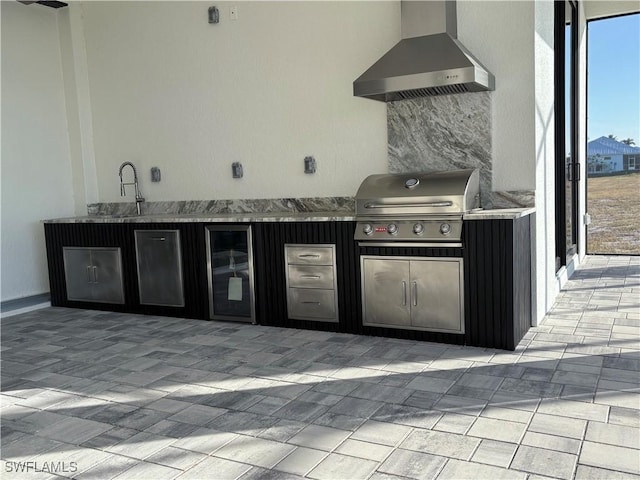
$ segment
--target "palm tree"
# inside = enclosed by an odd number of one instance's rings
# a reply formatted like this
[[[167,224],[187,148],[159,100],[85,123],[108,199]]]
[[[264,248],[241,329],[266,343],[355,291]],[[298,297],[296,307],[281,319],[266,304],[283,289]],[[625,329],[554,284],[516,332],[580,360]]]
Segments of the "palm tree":
[[[615,135],[611,134],[609,134],[607,138],[614,140],[618,141],[617,140],[617,137]]]
[[[629,146],[631,146],[635,145],[635,141],[631,138],[629,138],[621,140],[621,143],[625,144]]]

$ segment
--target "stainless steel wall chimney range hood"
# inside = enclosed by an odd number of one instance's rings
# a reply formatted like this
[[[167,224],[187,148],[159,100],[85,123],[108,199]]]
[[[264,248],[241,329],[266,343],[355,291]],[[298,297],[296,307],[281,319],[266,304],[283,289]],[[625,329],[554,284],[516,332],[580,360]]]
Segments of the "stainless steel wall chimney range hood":
[[[494,90],[495,81],[493,76],[457,39],[456,1],[450,0],[443,1],[401,1],[402,35],[403,39],[353,82],[354,95],[386,102],[429,96]]]

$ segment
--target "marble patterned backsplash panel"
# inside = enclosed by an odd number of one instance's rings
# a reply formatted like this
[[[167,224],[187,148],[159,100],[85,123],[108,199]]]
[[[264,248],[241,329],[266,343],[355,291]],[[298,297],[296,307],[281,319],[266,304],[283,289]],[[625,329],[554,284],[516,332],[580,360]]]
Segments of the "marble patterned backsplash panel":
[[[486,209],[525,208],[535,207],[535,192],[531,190],[524,190],[520,191],[501,191],[489,192],[486,196],[486,203],[482,205]]]
[[[311,197],[307,198],[255,199],[225,200],[179,201],[146,202],[142,204],[142,214],[147,215],[153,215],[174,214],[178,215],[199,214],[259,213],[268,213],[289,212],[294,213],[317,212],[339,212],[352,213],[355,209],[355,201],[353,197]],[[134,202],[112,202],[108,203],[97,203],[87,205],[87,215],[134,215],[136,210]]]
[[[387,108],[388,138],[388,164],[390,173],[424,172],[470,168],[480,169],[480,183],[484,205],[492,188],[491,98],[489,92],[471,93],[420,98],[388,103]]]
[[[492,180],[492,143],[491,96],[489,91],[472,93],[427,97],[388,103],[387,108],[388,138],[388,167],[390,173],[424,172],[476,168],[480,170],[481,205],[486,209],[501,208],[535,207],[535,196],[533,191],[493,191]]]

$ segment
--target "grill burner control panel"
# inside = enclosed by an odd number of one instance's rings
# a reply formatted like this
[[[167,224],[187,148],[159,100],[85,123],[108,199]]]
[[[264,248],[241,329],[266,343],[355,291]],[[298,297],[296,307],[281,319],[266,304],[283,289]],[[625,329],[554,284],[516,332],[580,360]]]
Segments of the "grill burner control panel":
[[[462,220],[447,220],[439,219],[437,220],[407,220],[397,221],[393,220],[383,221],[379,220],[369,222],[365,221],[361,221],[357,223],[354,239],[359,240],[410,241],[429,241],[452,242],[460,241],[462,232]]]

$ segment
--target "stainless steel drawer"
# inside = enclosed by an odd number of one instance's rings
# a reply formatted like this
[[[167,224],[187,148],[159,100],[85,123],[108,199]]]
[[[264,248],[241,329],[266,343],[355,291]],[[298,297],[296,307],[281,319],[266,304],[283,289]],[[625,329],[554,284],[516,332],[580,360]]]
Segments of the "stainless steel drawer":
[[[288,269],[289,287],[309,288],[334,289],[334,270],[332,266],[300,265],[288,265]]]
[[[290,288],[288,294],[289,317],[296,319],[322,319],[326,321],[336,321],[336,299],[334,290]]]
[[[333,265],[333,247],[329,246],[298,246],[288,245],[286,249],[287,253],[287,264],[312,265]]]

